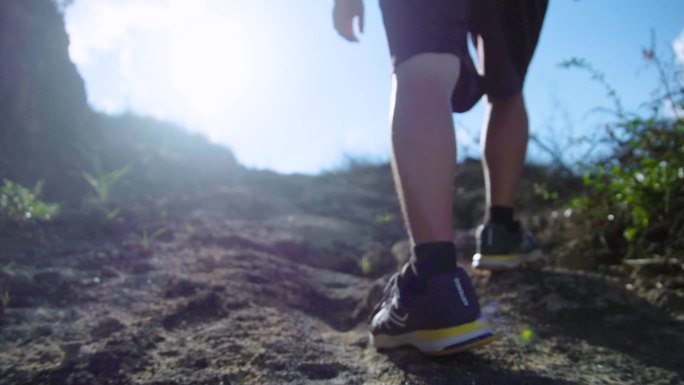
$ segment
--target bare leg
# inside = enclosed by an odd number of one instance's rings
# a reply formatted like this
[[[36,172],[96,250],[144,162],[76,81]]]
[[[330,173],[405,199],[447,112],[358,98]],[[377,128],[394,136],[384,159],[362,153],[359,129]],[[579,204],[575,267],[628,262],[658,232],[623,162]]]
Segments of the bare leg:
[[[450,98],[460,72],[460,61],[455,55],[430,53],[415,56],[398,66],[395,73],[392,131],[393,147],[393,169],[395,181],[413,246],[413,252],[410,261],[404,265],[401,272],[393,277],[379,305],[375,307],[371,321],[371,343],[377,347],[394,347],[400,344],[409,344],[419,348],[425,344],[436,346],[437,354],[445,354],[475,347],[493,340],[493,331],[481,315],[476,293],[466,272],[457,266],[455,245],[452,240],[452,224],[451,215],[453,182],[456,160],[456,151]],[[407,327],[404,322],[412,314],[426,321],[425,331],[438,331],[439,337],[431,337],[429,341],[417,337],[415,342],[409,340],[420,331]],[[442,348],[437,343],[447,346]],[[401,333],[399,337],[392,335]]]
[[[518,183],[522,175],[528,139],[528,118],[522,93],[508,97],[489,100],[485,122],[485,130],[481,143],[483,150],[483,165],[486,187],[487,207],[495,206],[514,207]]]
[[[393,154],[393,169],[395,181],[411,240],[413,245],[427,242],[444,241],[452,241],[452,192],[456,161],[456,149],[450,97],[458,78],[460,70],[460,61],[455,55],[440,53],[427,53],[415,56],[399,65],[395,72],[392,130]]]

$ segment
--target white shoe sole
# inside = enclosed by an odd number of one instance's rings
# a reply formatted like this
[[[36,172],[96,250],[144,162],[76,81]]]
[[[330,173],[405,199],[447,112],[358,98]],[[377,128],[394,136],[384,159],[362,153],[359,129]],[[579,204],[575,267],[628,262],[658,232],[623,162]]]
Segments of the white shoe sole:
[[[496,255],[484,255],[477,253],[473,256],[472,265],[473,268],[487,270],[504,270],[516,268],[521,264],[522,258],[518,254]]]

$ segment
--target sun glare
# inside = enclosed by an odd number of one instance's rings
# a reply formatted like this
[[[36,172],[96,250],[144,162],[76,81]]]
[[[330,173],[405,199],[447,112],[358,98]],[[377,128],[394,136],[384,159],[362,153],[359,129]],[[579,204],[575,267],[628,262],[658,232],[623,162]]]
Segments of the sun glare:
[[[254,75],[260,61],[254,45],[252,31],[246,23],[237,18],[224,15],[204,15],[195,18],[174,29],[169,40],[167,75],[171,84],[178,94],[187,104],[188,108],[205,115],[214,115],[226,113],[233,109],[240,108],[240,105],[249,102],[259,79]]]
[[[284,160],[282,145],[324,135],[320,129],[325,123],[329,103],[323,104],[317,95],[323,91],[318,81],[325,66],[321,65],[324,56],[317,47],[320,42],[333,35],[328,20],[318,19],[314,26],[305,24],[319,13],[310,10],[306,12],[278,0],[258,1],[214,0],[77,0],[66,11],[71,43],[70,52],[85,80],[90,103],[98,110],[113,113],[129,111],[174,122],[194,132],[198,132],[219,143],[229,145],[243,162],[292,169],[292,164],[315,162],[311,153],[298,152]],[[325,136],[328,144],[318,146],[318,158],[330,159],[338,142],[331,136]],[[328,16],[328,6],[319,5]],[[279,159],[276,166],[271,165],[273,159]],[[311,32],[321,30],[328,33]]]

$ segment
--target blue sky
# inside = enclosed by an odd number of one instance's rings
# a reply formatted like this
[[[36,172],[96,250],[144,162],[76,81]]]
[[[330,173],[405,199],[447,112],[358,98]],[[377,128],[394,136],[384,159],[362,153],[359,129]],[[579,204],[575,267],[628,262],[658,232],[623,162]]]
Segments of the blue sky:
[[[230,147],[245,165],[285,172],[314,173],[340,166],[347,155],[381,161],[389,158],[389,98],[391,67],[377,0],[366,0],[367,26],[359,44],[349,44],[332,29],[330,0],[254,0],[77,0],[66,11],[67,28],[71,39],[70,54],[86,82],[89,101],[98,110],[115,113],[126,110],[174,121]],[[574,57],[584,58],[606,74],[606,79],[618,91],[628,109],[636,110],[658,84],[654,69],[646,68],[641,49],[649,46],[653,29],[659,51],[670,57],[676,40],[684,43],[684,1],[664,0],[654,2],[614,0],[551,1],[539,47],[531,67],[525,89],[533,133],[566,148],[567,137],[594,133],[609,116],[590,112],[597,106],[611,107],[602,88],[583,72],[558,68],[558,62]],[[476,144],[483,112],[482,102],[469,113],[455,115],[460,155],[480,156]],[[545,155],[531,146],[529,158],[542,160]],[[578,154],[568,151],[568,159]]]

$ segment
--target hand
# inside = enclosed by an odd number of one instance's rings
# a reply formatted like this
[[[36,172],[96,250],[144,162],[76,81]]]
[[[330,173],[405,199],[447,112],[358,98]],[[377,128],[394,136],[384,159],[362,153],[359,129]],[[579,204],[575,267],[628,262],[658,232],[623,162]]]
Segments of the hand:
[[[359,32],[363,34],[364,24],[364,9],[363,0],[335,0],[333,12],[333,19],[334,27],[341,36],[347,40],[353,42],[358,41],[354,31],[354,19],[358,17],[358,24]]]

